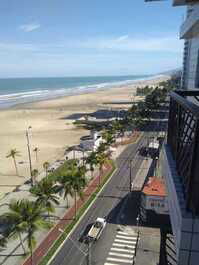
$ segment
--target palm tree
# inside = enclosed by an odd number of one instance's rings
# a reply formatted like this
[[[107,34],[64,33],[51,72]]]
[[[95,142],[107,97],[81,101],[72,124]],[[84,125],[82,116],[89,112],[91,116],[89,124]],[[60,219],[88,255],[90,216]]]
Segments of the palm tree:
[[[50,217],[50,211],[52,214],[55,210],[53,203],[54,204],[59,205],[59,199],[57,195],[56,197],[57,189],[57,185],[54,184],[52,180],[46,177],[32,188],[31,187],[30,192],[36,197],[37,197],[36,203],[43,206],[47,211],[48,213],[48,217]]]
[[[17,177],[19,175],[16,161],[16,156],[20,156],[20,152],[15,149],[11,149],[9,153],[6,157],[7,158],[11,157],[13,159],[16,172]]]
[[[48,174],[48,169],[50,165],[51,164],[47,161],[43,163],[43,167],[46,173],[46,178]]]
[[[91,152],[90,154],[86,159],[86,163],[89,165],[91,173],[91,177],[93,177],[94,169],[94,168],[98,163],[97,157],[97,153],[95,152]]]
[[[70,181],[70,185],[74,193],[75,201],[75,218],[76,220],[77,210],[77,196],[79,196],[83,201],[83,189],[86,185],[86,181],[84,177],[82,177],[82,173],[79,169],[78,167],[74,167],[71,173]]]
[[[102,134],[102,138],[105,140],[105,144],[108,146],[112,145],[115,141],[115,138],[113,134],[112,130],[104,130]]]
[[[3,215],[0,217],[5,219],[7,224],[9,224],[9,226],[10,232],[9,237],[19,237],[21,243],[25,254],[25,248],[23,244],[22,234],[27,232],[28,236],[28,245],[31,255],[31,263],[32,261],[32,250],[35,245],[36,245],[35,232],[36,232],[40,229],[47,229],[51,227],[51,224],[44,219],[44,214],[46,210],[43,206],[40,205],[35,203],[34,201],[30,201],[26,199],[21,199],[23,200],[17,200],[19,201],[13,200],[9,205],[9,212],[3,214]]]
[[[40,151],[38,147],[35,147],[33,150],[34,153],[35,151],[35,158],[37,164],[38,162],[38,152]]]
[[[99,187],[101,184],[101,176],[103,172],[103,167],[106,162],[108,162],[108,158],[109,158],[108,154],[104,152],[102,152],[97,155],[97,159],[99,166],[99,173],[100,171],[99,176]]]
[[[67,208],[69,208],[70,207],[69,202],[68,196],[69,194],[72,198],[74,196],[70,181],[71,176],[70,172],[67,172],[57,177],[57,180],[59,184],[58,188],[58,192],[60,192],[62,196],[63,193],[64,195],[64,199],[66,199],[67,203]]]
[[[38,169],[33,169],[31,173],[31,177],[33,178],[33,183],[37,182],[36,181],[36,179],[39,174],[39,173]]]
[[[98,154],[101,153],[105,152],[107,147],[105,143],[101,142],[97,149],[96,153]]]

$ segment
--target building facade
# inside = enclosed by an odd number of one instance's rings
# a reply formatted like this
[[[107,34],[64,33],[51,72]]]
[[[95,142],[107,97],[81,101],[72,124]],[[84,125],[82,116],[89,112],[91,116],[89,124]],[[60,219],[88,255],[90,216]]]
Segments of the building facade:
[[[184,50],[183,65],[182,88],[185,89],[192,89],[199,88],[199,1],[186,1],[174,0],[174,4],[175,6],[182,5],[187,5],[187,11],[186,18],[182,25],[181,24],[180,33],[180,38],[185,40]]]
[[[181,26],[180,31],[180,38],[185,40],[183,63],[182,90],[177,90],[170,93],[170,101],[168,127],[167,136],[160,155],[159,164],[161,168],[162,175],[165,179],[168,196],[168,204],[172,231],[174,238],[176,254],[176,264],[181,265],[199,265],[199,0],[172,0],[175,7],[184,5],[187,9],[186,19]],[[160,264],[169,264],[166,262]]]

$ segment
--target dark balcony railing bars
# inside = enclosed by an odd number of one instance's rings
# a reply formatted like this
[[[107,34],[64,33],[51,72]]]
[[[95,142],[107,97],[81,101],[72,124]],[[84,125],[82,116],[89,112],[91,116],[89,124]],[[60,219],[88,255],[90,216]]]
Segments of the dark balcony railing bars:
[[[187,210],[191,210],[194,214],[199,215],[199,98],[199,90],[184,91],[182,90],[176,90],[175,92],[171,92],[170,103],[170,107],[168,127],[167,143],[170,146],[173,157],[176,162],[176,168],[178,173],[181,178],[183,184],[184,190],[184,194],[187,206]],[[195,98],[196,104],[191,101],[191,98]]]

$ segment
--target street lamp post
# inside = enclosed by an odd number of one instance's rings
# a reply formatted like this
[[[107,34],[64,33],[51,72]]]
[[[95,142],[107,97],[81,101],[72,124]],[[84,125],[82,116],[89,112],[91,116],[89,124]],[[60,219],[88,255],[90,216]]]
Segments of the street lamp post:
[[[30,172],[31,182],[31,186],[33,186],[32,170],[32,164],[31,157],[30,144],[29,135],[29,131],[32,127],[30,125],[26,131],[27,146],[28,150],[29,164]]]
[[[129,179],[129,190],[131,193],[132,189],[132,160],[130,160],[130,166]]]
[[[155,162],[156,160],[155,165],[155,177],[158,177],[158,157],[155,157]]]
[[[136,219],[136,223],[138,236],[139,236],[139,226],[140,216],[139,213]]]

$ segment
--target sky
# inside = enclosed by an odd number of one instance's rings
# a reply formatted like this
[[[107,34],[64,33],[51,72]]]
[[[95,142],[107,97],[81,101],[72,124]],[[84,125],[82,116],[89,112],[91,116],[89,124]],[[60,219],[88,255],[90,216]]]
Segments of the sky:
[[[179,40],[179,29],[185,15],[185,9],[181,7],[172,7],[172,0],[160,2],[145,3],[143,0],[41,0],[8,0],[0,2],[0,78],[9,77],[38,77],[73,76],[118,75],[124,75],[153,74],[181,67],[182,62],[183,40]]]

